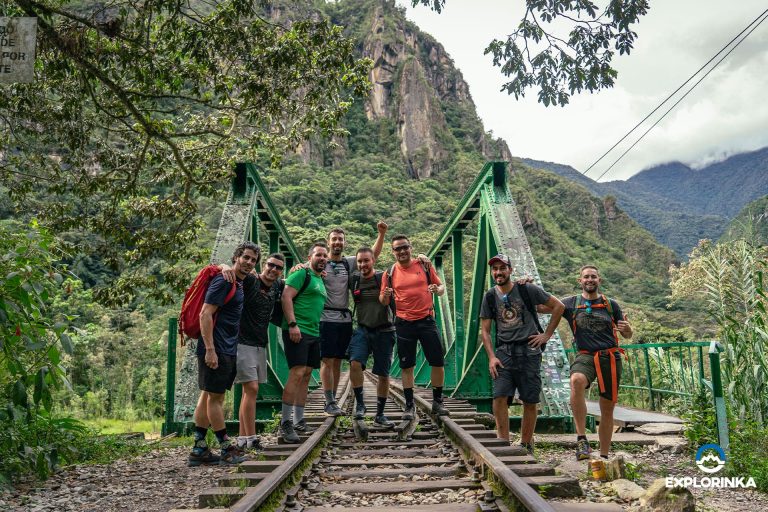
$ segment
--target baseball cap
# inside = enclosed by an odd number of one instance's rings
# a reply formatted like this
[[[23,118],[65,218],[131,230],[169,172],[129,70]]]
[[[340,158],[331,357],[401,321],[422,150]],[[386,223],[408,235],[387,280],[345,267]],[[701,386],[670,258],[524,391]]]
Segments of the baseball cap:
[[[501,254],[497,254],[497,255],[493,257],[488,261],[488,265],[491,266],[496,262],[500,262],[506,265],[511,268],[513,266],[510,259],[507,255]]]

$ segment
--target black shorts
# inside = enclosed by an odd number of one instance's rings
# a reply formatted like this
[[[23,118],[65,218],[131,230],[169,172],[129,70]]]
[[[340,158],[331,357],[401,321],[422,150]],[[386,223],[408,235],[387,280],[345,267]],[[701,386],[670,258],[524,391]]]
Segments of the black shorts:
[[[414,367],[416,362],[417,341],[420,341],[425,358],[431,367],[444,367],[444,348],[433,316],[429,316],[424,319],[409,321],[398,318],[395,321],[399,362],[401,370]]]
[[[338,322],[320,322],[320,352],[322,358],[333,358],[344,359],[348,358],[347,353],[353,330],[351,322],[344,323]]]
[[[218,368],[212,369],[205,364],[205,355],[198,355],[198,385],[200,390],[221,395],[231,388],[237,373],[236,356],[226,355],[217,353],[218,361]]]
[[[298,366],[308,366],[316,369],[320,368],[320,338],[318,337],[302,333],[301,340],[297,343],[291,341],[288,330],[282,330],[282,337],[286,359],[289,369]]]
[[[541,353],[533,354],[526,354],[527,346],[518,347],[508,344],[498,346],[495,352],[497,358],[501,361],[503,368],[498,368],[498,377],[493,380],[493,398],[506,397],[511,399],[517,391],[522,402],[532,404],[539,403],[542,384],[540,372],[542,357]]]
[[[393,352],[393,348],[395,341],[395,332],[391,330],[384,330],[370,329],[360,325],[355,332],[350,343],[349,351],[350,361],[356,361],[360,363],[363,369],[365,369],[370,355],[373,354],[373,365],[372,372],[379,376],[388,377],[390,372]]]

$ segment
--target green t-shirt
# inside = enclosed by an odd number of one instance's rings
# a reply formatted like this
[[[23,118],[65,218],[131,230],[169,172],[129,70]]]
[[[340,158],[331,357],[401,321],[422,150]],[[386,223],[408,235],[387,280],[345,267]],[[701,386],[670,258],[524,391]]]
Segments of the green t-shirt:
[[[298,297],[294,302],[294,308],[295,318],[299,328],[302,333],[318,337],[320,336],[319,325],[327,295],[325,286],[322,277],[309,270],[310,281],[307,287]],[[297,291],[300,290],[304,282],[307,270],[303,269],[289,275],[286,281],[286,286],[290,286]],[[288,330],[287,321],[284,317],[282,328]]]

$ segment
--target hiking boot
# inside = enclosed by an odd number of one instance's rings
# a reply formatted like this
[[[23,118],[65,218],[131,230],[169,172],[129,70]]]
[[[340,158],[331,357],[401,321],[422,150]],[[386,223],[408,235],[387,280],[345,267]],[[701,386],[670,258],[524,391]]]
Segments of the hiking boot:
[[[395,427],[395,423],[390,420],[384,415],[377,415],[374,420],[374,424],[378,426],[390,429]]]
[[[245,446],[246,450],[253,450],[255,451],[264,449],[261,443],[260,437],[256,436],[253,438],[248,440]]]
[[[221,450],[220,463],[228,465],[236,465],[241,463],[245,461],[246,459],[236,445],[232,444],[227,447]]]
[[[432,404],[431,413],[440,416],[448,416],[451,414],[448,410],[443,404],[443,403],[435,400]]]
[[[406,407],[402,416],[403,421],[404,420],[413,420],[415,417],[415,408],[413,404],[409,404],[411,405],[406,405]]]
[[[589,444],[588,440],[584,439],[577,440],[576,455],[576,461],[586,460],[591,457],[591,448]]]
[[[307,423],[305,418],[303,418],[294,425],[294,430],[298,433],[307,434],[311,434],[316,431],[316,428],[310,427]]]
[[[364,404],[365,403],[360,402],[356,404],[355,412],[354,416],[356,420],[360,420],[364,419],[367,410]]]
[[[529,456],[534,456],[534,446],[532,441],[529,443],[520,443],[521,447],[525,448]]]
[[[280,428],[280,435],[285,443],[294,444],[300,443],[301,441],[299,437],[296,433],[292,421],[286,420],[281,423]]]
[[[213,454],[204,441],[202,442],[197,442],[188,457],[188,466],[194,467],[202,465],[215,465],[220,463],[220,456]]]
[[[343,415],[343,412],[339,407],[336,402],[329,402],[325,407],[324,411],[327,414],[335,417]]]

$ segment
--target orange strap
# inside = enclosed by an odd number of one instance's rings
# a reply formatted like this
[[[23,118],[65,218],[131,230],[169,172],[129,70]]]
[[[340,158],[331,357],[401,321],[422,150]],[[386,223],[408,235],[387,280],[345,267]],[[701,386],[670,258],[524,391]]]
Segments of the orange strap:
[[[611,378],[612,388],[612,402],[617,404],[618,392],[618,383],[615,353],[618,352],[625,356],[625,350],[616,346],[612,348],[599,351],[593,353],[585,350],[580,350],[579,354],[594,354],[594,361],[600,393],[606,393],[604,380],[599,359],[601,353],[606,353],[610,355]]]

